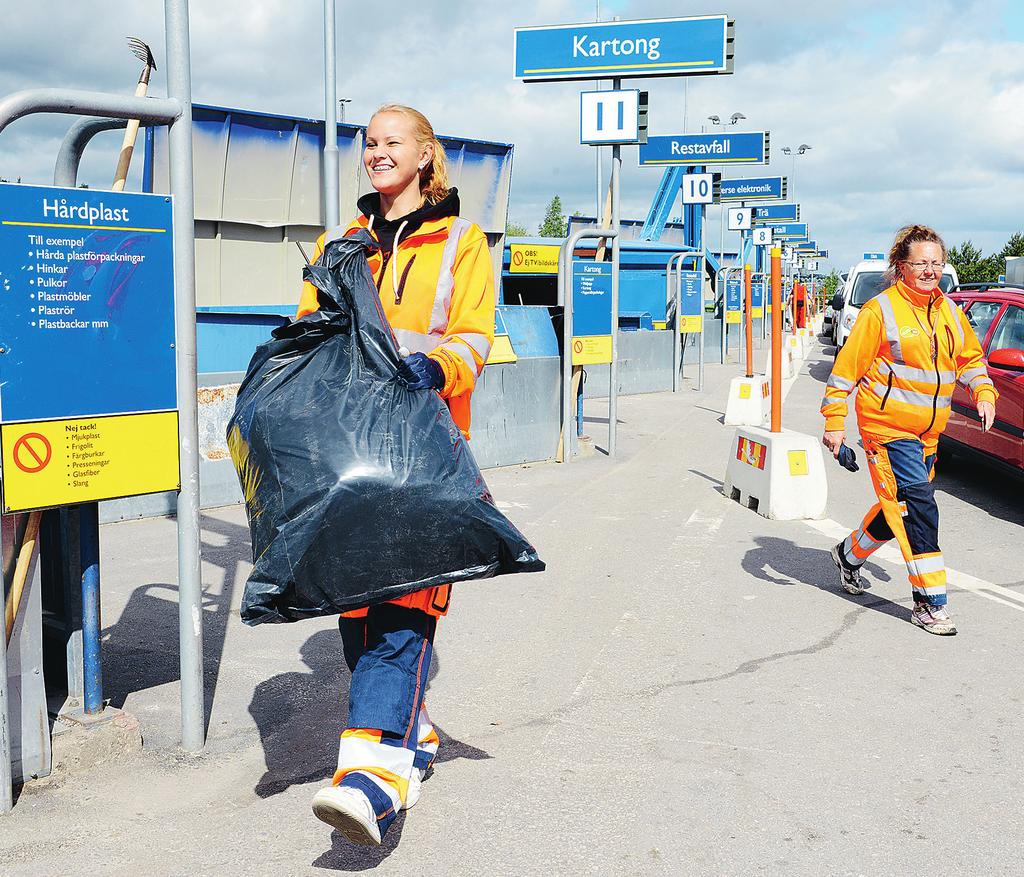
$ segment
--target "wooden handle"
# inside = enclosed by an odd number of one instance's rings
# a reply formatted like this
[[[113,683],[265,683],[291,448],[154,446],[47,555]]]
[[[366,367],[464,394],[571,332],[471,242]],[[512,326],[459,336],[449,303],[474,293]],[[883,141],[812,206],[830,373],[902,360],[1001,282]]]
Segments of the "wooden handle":
[[[16,617],[20,605],[38,534],[41,516],[41,512],[35,511],[30,513],[25,533],[19,553],[10,592],[5,607],[6,641],[10,642]]]
[[[112,191],[123,191],[140,125],[139,119],[130,119],[126,128],[112,187]],[[148,90],[148,76],[144,76],[144,80],[140,80],[135,92],[136,97],[145,97]]]

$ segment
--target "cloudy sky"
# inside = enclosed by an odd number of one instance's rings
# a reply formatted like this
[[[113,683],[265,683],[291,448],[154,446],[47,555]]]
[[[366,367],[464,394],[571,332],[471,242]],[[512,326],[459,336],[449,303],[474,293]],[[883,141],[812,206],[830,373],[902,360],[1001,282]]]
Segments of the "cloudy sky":
[[[603,20],[725,13],[736,21],[735,75],[634,81],[651,93],[651,133],[699,132],[708,115],[748,117],[735,130],[770,130],[774,160],[769,173],[790,175],[793,167],[780,148],[807,143],[813,148],[795,162],[795,189],[813,236],[832,253],[830,263],[843,268],[866,250],[885,250],[895,229],[911,220],[935,225],[951,244],[970,238],[988,253],[1024,226],[1024,8],[1020,0],[806,2],[749,0],[706,4],[654,0],[517,4],[482,0],[391,4],[383,17],[366,4],[338,0],[339,96],[352,97],[347,119],[361,123],[382,102],[412,103],[428,114],[439,133],[514,143],[515,149],[510,218],[535,228],[551,195],[558,193],[569,210],[595,210],[594,150],[578,145],[578,84],[524,84],[512,79],[512,27],[594,20],[599,4]],[[192,0],[191,9],[193,88],[196,102],[322,119],[322,3],[317,0]],[[131,33],[150,42],[163,68],[163,5],[161,1],[39,0],[21,5],[0,31],[0,93],[50,85],[131,93],[139,70],[123,39]],[[16,121],[0,135],[0,176],[47,184],[68,119],[50,116]],[[622,215],[644,217],[661,171],[637,168],[636,148],[625,147]],[[82,182],[107,187],[121,134],[104,134],[94,142],[83,166]],[[154,78],[153,93],[163,94],[162,70]],[[717,208],[709,216],[717,229]]]

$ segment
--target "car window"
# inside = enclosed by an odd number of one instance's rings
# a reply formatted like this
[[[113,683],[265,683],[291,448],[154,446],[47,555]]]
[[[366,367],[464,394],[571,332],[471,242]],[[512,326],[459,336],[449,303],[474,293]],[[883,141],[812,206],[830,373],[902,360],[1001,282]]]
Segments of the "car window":
[[[969,322],[974,329],[979,341],[983,343],[992,322],[998,314],[1002,306],[1001,302],[974,301],[965,311]]]
[[[944,293],[948,293],[955,285],[953,276],[949,274],[942,274],[940,281],[940,288]]]
[[[851,292],[847,300],[850,304],[860,307],[890,285],[885,278],[885,273],[881,271],[866,271],[856,275]]]
[[[1007,309],[1002,318],[997,325],[990,346],[990,350],[1011,349],[1024,350],[1024,308],[1012,304]]]

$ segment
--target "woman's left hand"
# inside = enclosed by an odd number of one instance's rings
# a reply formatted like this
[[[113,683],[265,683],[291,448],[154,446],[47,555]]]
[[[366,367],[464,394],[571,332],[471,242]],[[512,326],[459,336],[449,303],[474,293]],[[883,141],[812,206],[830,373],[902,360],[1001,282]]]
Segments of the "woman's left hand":
[[[995,414],[995,404],[989,401],[982,401],[977,404],[977,411],[981,418],[984,432],[986,432],[990,430],[994,422]]]

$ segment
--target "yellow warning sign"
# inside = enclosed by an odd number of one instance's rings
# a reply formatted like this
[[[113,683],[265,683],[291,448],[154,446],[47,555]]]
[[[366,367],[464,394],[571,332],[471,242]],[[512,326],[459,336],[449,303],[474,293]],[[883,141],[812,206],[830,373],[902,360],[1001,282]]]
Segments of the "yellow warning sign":
[[[751,396],[751,388],[750,384],[741,384],[738,389],[739,397],[741,399],[749,399]]]
[[[791,476],[800,476],[808,474],[807,452],[803,450],[792,450],[788,452],[788,459],[789,471]]]
[[[763,318],[763,308],[761,307],[752,306],[751,311],[752,318]]]
[[[558,274],[559,245],[550,245],[511,244],[509,270],[511,274],[529,273],[534,274]]]
[[[612,362],[612,336],[581,336],[572,338],[572,365],[605,364]]]
[[[178,451],[178,414],[172,411],[163,412],[6,424],[0,427],[3,469],[3,508],[6,513],[110,499],[178,489],[180,485]]]
[[[517,362],[518,358],[511,341],[509,335],[496,335],[487,360],[488,365],[494,364],[511,363]]]
[[[703,315],[682,315],[680,322],[680,329],[681,333],[703,332]]]
[[[726,320],[727,324],[740,324],[742,316],[739,311],[727,311],[726,316]]]

